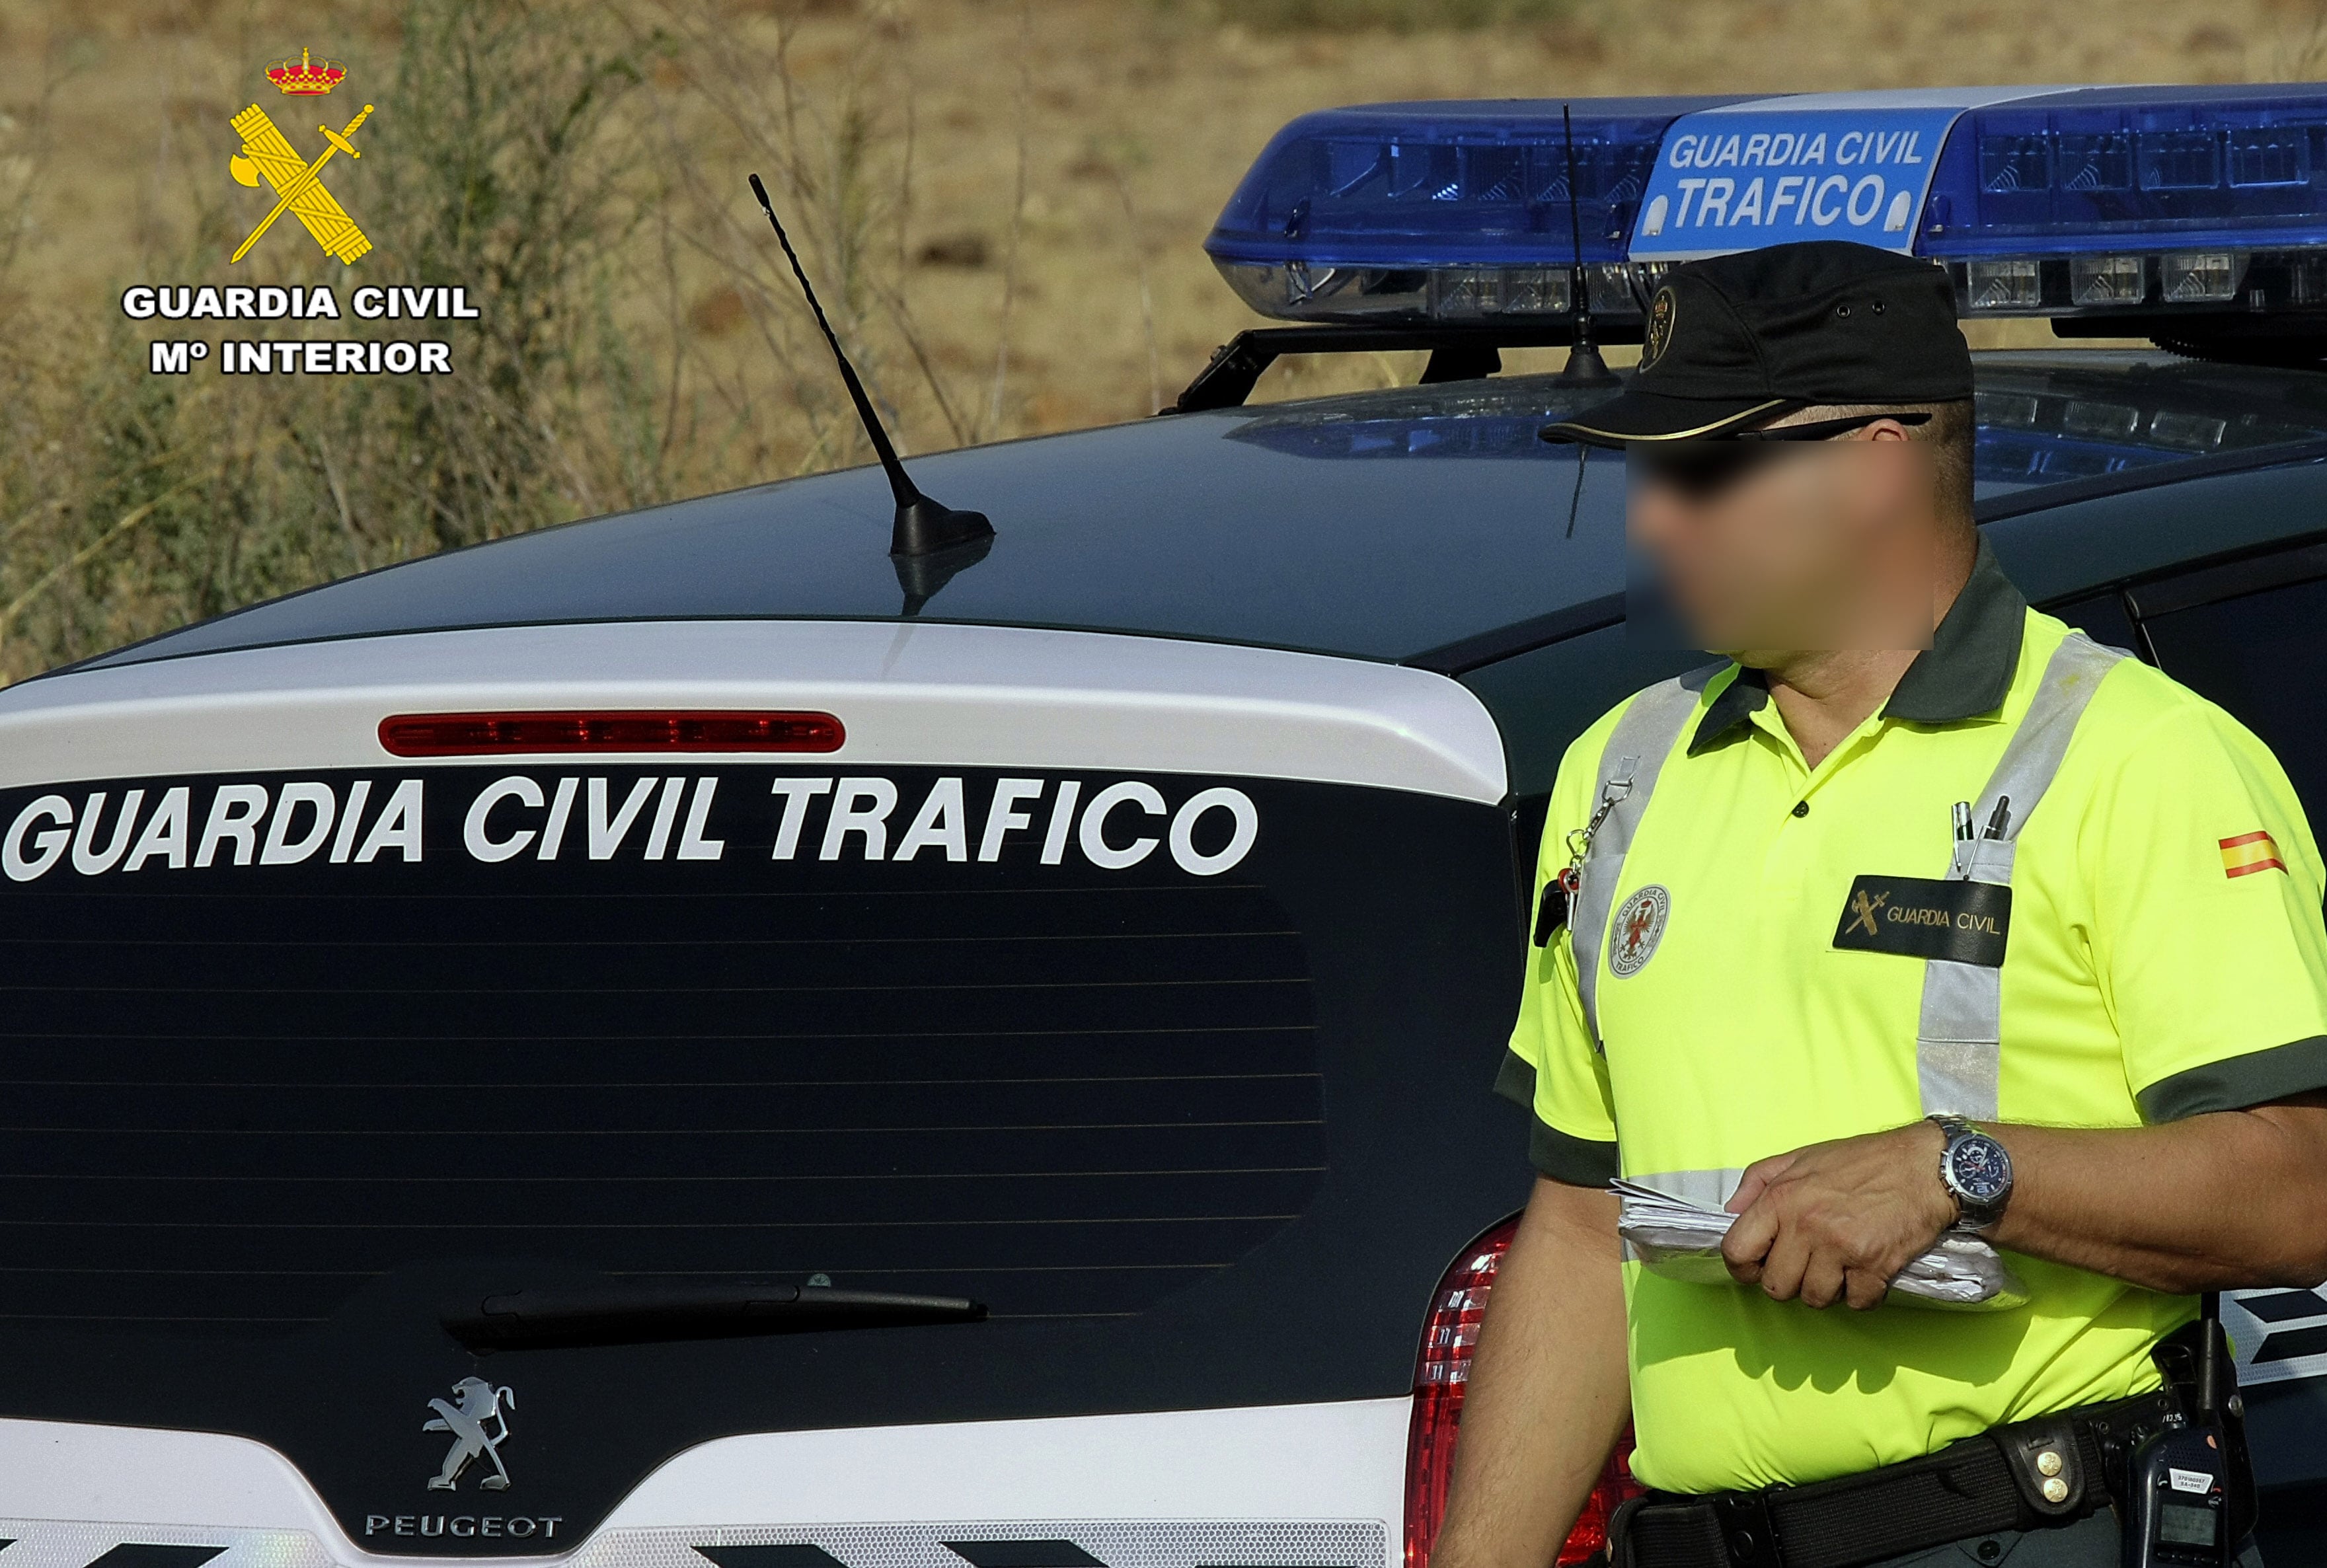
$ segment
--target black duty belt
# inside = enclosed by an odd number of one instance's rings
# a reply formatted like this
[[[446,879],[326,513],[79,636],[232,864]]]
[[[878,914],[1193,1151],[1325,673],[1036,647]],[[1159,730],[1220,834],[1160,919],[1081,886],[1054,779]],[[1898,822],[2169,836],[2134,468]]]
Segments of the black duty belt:
[[[1693,1497],[1653,1492],[1625,1506],[1613,1524],[1615,1568],[1855,1568],[1982,1535],[2068,1525],[2107,1505],[2124,1452],[2175,1408],[2172,1394],[2162,1391],[2133,1399],[2092,1405],[1994,1429],[1921,1458],[1814,1484]]]

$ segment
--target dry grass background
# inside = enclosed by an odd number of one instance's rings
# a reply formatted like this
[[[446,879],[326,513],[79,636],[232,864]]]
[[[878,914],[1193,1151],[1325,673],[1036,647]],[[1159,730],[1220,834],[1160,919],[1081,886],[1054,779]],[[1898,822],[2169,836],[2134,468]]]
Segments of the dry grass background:
[[[1920,83],[2283,79],[2327,74],[2323,0],[2102,0],[2051,8],[1995,0],[11,0],[0,9],[0,681],[314,580],[552,521],[864,460],[865,453],[742,180],[762,169],[909,452],[1131,418],[1166,400],[1248,317],[1199,248],[1220,201],[1269,134],[1304,109],[1377,98],[1821,89]],[[224,282],[461,283],[486,316],[451,331],[459,375],[451,381],[148,377],[141,337],[115,305],[125,284]],[[379,109],[329,181],[378,247],[345,271],[294,231],[272,236],[230,275],[224,258],[267,203],[227,180],[230,115],[257,99],[308,149],[307,107],[339,124],[367,100]],[[1414,364],[1378,357],[1272,371],[1263,397],[1411,378]],[[332,99],[285,100],[260,72],[304,44],[348,64],[350,79]],[[269,324],[263,335],[393,333],[347,322]]]

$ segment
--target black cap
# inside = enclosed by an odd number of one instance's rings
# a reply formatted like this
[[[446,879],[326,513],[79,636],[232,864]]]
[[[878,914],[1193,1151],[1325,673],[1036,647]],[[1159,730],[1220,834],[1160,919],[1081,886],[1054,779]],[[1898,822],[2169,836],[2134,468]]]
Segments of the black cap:
[[[1621,396],[1545,428],[1542,439],[1609,445],[1729,435],[1812,406],[1923,403],[1970,398],[1974,383],[1968,348],[1957,324],[1953,285],[1938,265],[1838,239],[1788,244],[1691,262],[1667,274],[1649,304],[1639,370]]]

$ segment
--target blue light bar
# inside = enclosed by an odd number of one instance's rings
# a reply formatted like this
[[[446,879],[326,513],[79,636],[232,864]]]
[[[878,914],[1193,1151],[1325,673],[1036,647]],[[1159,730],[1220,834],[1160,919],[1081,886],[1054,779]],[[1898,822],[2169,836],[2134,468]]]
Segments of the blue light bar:
[[[1810,237],[1850,238],[1925,257],[1949,267],[1965,313],[2101,317],[2115,313],[2260,316],[2327,310],[2327,84],[2228,87],[1933,89],[1779,97],[1598,98],[1574,101],[1577,199],[1594,313],[1625,328],[1663,268],[1680,259]],[[1566,156],[1557,100],[1380,104],[1302,116],[1273,138],[1223,211],[1205,247],[1228,280],[1257,311],[1289,319],[1476,321],[1565,314],[1571,264]]]
[[[1970,110],[1952,133],[1935,175],[1918,250],[1936,257],[1983,255],[2030,243],[2047,252],[2087,251],[2171,239],[2193,245],[2327,245],[2327,87],[2236,86],[2203,89],[2087,89]]]
[[[1952,263],[1967,312],[2061,315],[2122,309],[2263,309],[2327,304],[2327,86],[2305,85],[2089,89],[1996,104],[1967,112],[1954,127],[1935,172],[1915,251]]]
[[[1573,260],[1565,140],[1557,100],[1484,100],[1380,104],[1310,113],[1291,122],[1269,143],[1228,203],[1204,247],[1231,285],[1262,313],[1300,319],[1448,319],[1565,314]],[[1682,114],[1738,99],[1734,96],[1579,99],[1572,105],[1578,213],[1595,310],[1638,313],[1622,264],[1635,213],[1664,132]]]

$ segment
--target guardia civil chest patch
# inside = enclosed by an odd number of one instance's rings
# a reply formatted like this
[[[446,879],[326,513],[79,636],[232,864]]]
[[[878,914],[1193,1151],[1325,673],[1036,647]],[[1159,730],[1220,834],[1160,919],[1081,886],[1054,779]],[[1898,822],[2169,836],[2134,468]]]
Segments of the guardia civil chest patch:
[[[1945,960],[1994,967],[2005,962],[2012,901],[2011,887],[1967,880],[1862,875],[1855,879],[1843,908],[1834,942],[1836,947]]]

